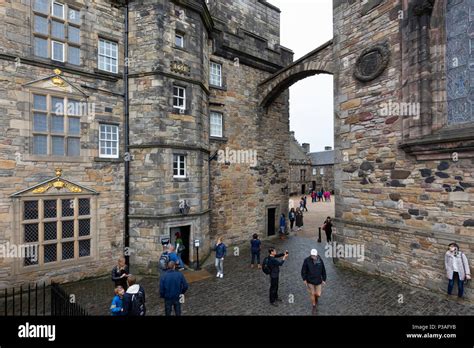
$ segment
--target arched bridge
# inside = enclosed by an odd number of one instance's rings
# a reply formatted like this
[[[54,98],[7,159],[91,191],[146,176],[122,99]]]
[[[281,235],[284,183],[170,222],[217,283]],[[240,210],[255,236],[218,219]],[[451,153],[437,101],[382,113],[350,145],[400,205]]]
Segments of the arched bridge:
[[[260,106],[267,107],[286,89],[298,81],[310,76],[323,73],[324,74],[334,74],[335,66],[333,56],[333,41],[331,40],[294,62],[290,65],[279,71],[262,82],[259,86],[259,90],[262,97],[260,102]]]

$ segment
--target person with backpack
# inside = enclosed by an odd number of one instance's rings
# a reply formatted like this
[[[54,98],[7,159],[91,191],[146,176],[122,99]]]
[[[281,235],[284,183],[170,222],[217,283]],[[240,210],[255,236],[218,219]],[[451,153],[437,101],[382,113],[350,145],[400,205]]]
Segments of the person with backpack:
[[[327,243],[330,243],[332,240],[332,229],[333,225],[330,217],[328,216],[325,221],[322,227],[322,228],[325,232],[326,233]]]
[[[310,256],[305,259],[301,271],[301,275],[310,295],[311,300],[313,308],[313,310],[316,309],[317,304],[322,291],[322,285],[326,285],[326,272],[323,260],[318,254],[317,249],[311,249]]]
[[[270,276],[270,287],[269,294],[270,304],[273,306],[278,306],[276,301],[283,301],[278,297],[279,277],[280,267],[288,257],[288,250],[283,253],[277,254],[275,248],[272,247],[268,249],[269,255],[263,260],[262,269],[264,273]]]
[[[160,280],[160,297],[164,299],[165,303],[165,315],[170,317],[173,307],[176,316],[181,316],[181,297],[188,289],[188,284],[185,278],[182,273],[176,271],[176,266],[175,262],[171,261],[168,264],[169,271],[165,273],[163,277]]]
[[[112,274],[112,280],[115,284],[115,287],[121,286],[125,290],[127,290],[128,286],[127,285],[127,279],[129,272],[129,268],[127,264],[126,266],[126,261],[124,256],[120,256],[117,265],[113,267]]]
[[[281,240],[285,239],[284,236],[285,236],[286,222],[285,214],[282,213],[280,217],[279,224],[279,235]]]
[[[224,275],[223,270],[223,264],[224,258],[226,255],[227,248],[225,244],[223,243],[223,239],[222,237],[218,237],[215,245],[213,249],[216,253],[215,258],[215,265],[217,272],[216,278],[223,278]]]
[[[163,247],[166,249],[161,255],[159,261],[159,269],[160,277],[162,277],[168,270],[168,264],[171,260],[172,261],[179,265],[179,270],[184,270],[184,266],[182,266],[182,262],[179,258],[175,251],[174,246],[171,244],[167,244],[169,245]]]
[[[252,267],[253,269],[255,260],[256,260],[257,266],[259,269],[261,268],[260,261],[261,242],[259,238],[258,239],[258,234],[254,233],[251,242],[251,269]]]
[[[290,229],[292,231],[293,231],[294,223],[295,223],[296,215],[294,208],[291,208],[290,212],[289,213]]]
[[[127,282],[129,287],[125,294],[123,298],[123,316],[145,316],[146,312],[145,299],[145,292],[142,286],[136,283],[136,277],[133,275],[129,275]]]
[[[447,277],[449,281],[448,284],[448,295],[452,294],[455,279],[457,279],[458,289],[458,297],[462,299],[464,292],[464,282],[471,279],[470,269],[468,260],[465,254],[459,251],[459,247],[457,243],[449,243],[449,248],[445,255],[445,265]]]
[[[119,316],[123,315],[123,298],[125,291],[123,287],[119,285],[119,286],[116,287],[114,291],[115,295],[112,301],[110,309],[112,317],[113,316]]]

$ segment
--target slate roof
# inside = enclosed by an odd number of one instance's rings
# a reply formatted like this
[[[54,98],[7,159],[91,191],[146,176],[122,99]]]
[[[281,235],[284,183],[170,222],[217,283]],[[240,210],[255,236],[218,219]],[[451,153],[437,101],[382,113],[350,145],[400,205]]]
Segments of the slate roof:
[[[328,150],[330,151],[326,151],[314,152],[310,153],[311,161],[313,166],[332,165],[335,163],[335,151],[333,150]]]

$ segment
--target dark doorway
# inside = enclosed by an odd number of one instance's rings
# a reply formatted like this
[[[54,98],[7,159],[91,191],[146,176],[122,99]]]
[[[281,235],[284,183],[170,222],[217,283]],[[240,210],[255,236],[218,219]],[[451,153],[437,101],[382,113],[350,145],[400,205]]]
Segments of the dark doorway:
[[[183,244],[185,248],[182,252],[181,257],[182,259],[185,264],[189,265],[189,260],[190,246],[191,248],[190,241],[190,227],[192,226],[186,225],[188,226],[184,226],[174,227],[170,228],[170,234],[171,242],[176,248],[176,234],[178,231],[181,235],[181,239],[183,240]]]
[[[275,235],[275,222],[276,212],[276,208],[268,208],[268,212],[267,215],[268,219],[267,222],[267,226],[268,236],[272,236]]]
[[[306,194],[306,186],[304,183],[301,187],[301,194],[304,194],[302,195]]]
[[[316,181],[312,181],[312,190],[315,191],[316,191]]]

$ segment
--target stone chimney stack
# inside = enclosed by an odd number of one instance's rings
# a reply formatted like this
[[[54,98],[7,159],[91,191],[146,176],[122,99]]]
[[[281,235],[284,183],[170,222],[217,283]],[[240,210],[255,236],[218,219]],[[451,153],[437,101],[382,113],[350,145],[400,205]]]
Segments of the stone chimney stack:
[[[302,146],[303,150],[304,148],[305,153],[309,153],[310,151],[310,144],[308,143],[303,143]]]

